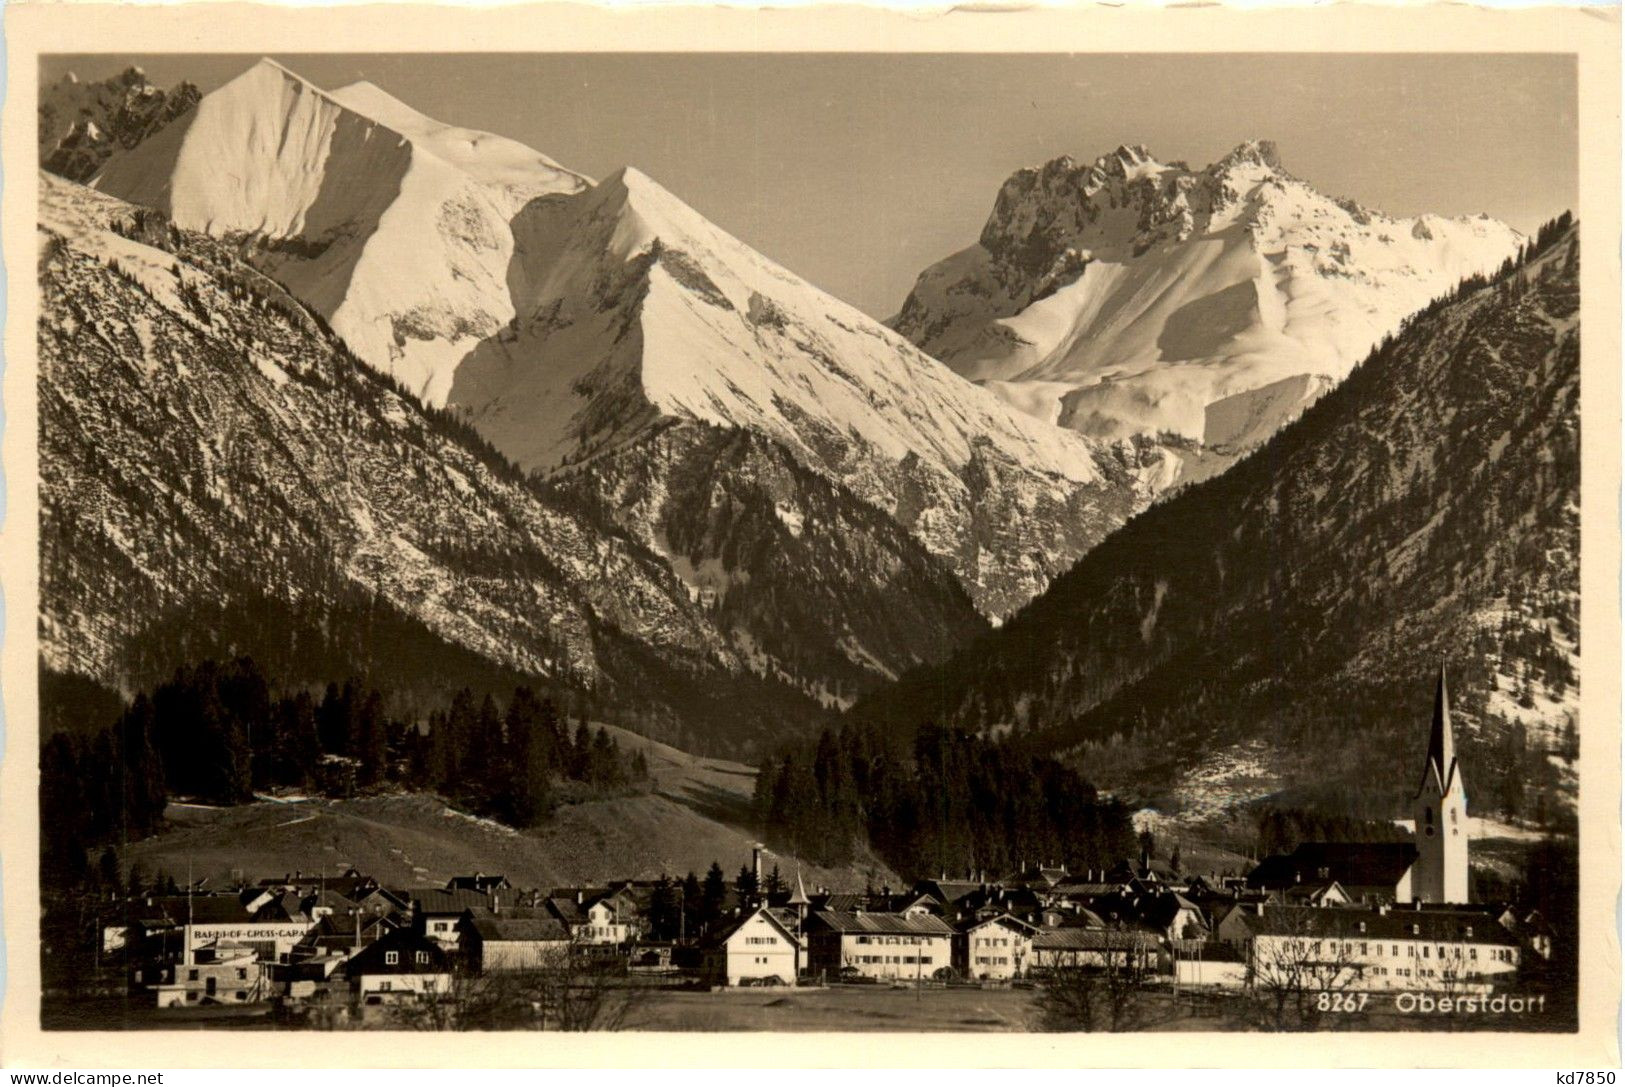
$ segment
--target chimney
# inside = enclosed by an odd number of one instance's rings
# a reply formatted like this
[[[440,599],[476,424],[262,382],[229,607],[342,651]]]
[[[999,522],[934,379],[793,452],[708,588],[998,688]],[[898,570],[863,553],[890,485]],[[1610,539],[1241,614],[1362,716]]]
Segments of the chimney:
[[[763,847],[763,843],[757,842],[752,845],[752,869],[758,888],[760,887],[761,875],[761,859]]]

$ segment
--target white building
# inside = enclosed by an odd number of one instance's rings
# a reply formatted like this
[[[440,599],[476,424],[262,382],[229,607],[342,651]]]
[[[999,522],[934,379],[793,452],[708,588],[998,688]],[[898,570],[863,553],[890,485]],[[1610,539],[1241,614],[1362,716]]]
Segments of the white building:
[[[1514,977],[1521,961],[1520,940],[1493,917],[1481,911],[1394,907],[1362,908],[1265,905],[1237,907],[1219,925],[1219,938],[1243,946],[1250,985],[1276,985],[1295,975],[1306,987],[1360,990],[1431,990],[1453,992],[1483,992]]]
[[[763,906],[748,913],[733,925],[720,931],[712,937],[706,950],[705,973],[715,982],[732,986],[754,983],[795,984],[804,964],[804,945],[796,932],[794,919]]]
[[[451,986],[451,968],[447,954],[440,942],[411,930],[397,930],[358,952],[346,963],[345,971],[354,999],[360,1004],[383,1004],[414,1001],[447,993]]]
[[[1008,914],[1003,914],[978,921],[968,922],[959,935],[958,948],[955,965],[965,977],[974,979],[1005,980],[1025,976],[1030,965],[1034,927]]]
[[[943,919],[927,914],[907,916],[893,913],[816,911],[808,917],[807,932],[811,970],[833,977],[846,973],[886,980],[922,980],[930,978],[939,970],[953,965],[953,930]]]

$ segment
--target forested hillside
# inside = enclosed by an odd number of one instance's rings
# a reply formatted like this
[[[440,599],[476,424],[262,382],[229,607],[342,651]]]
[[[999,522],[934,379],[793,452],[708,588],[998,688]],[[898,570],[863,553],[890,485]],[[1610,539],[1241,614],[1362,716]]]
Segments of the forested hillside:
[[[545,684],[578,713],[587,705],[654,735],[705,751],[740,751],[814,726],[823,712],[814,700],[739,654],[695,595],[660,558],[616,528],[553,500],[448,413],[426,409],[356,358],[312,313],[220,242],[176,229],[159,216],[42,174],[40,376],[42,661],[53,671],[79,674],[126,693],[168,678],[177,666],[249,655],[285,683],[321,684],[355,674],[392,691],[402,713],[441,704],[459,686],[505,693],[521,683]]]
[[[406,789],[437,793],[467,810],[521,828],[539,825],[552,813],[561,787],[575,781],[574,799],[642,786],[650,774],[642,751],[625,754],[607,730],[563,719],[550,699],[528,686],[519,686],[503,701],[462,688],[423,718],[394,714],[395,693],[353,678],[331,683],[318,695],[298,684],[288,687],[266,675],[251,658],[224,663],[210,660],[177,669],[169,679],[125,702],[89,683],[44,673],[42,683],[41,823],[46,869],[65,879],[84,872],[96,848],[138,840],[161,828],[167,801],[179,797],[224,806],[248,803],[271,789],[341,798]]]
[[[1062,752],[1095,782],[1163,803],[1227,788],[1224,767],[1253,779],[1252,796],[1281,791],[1357,813],[1390,816],[1421,760],[1433,673],[1442,658],[1450,670],[1464,766],[1475,809],[1540,820],[1565,819],[1577,742],[1579,420],[1578,229],[1564,215],[1494,278],[1476,277],[1409,320],[1341,385],[1239,466],[1155,506],[1098,546],[1019,615],[942,666],[918,671],[854,708],[854,721],[896,732],[932,722],[1012,734],[1035,749]]]

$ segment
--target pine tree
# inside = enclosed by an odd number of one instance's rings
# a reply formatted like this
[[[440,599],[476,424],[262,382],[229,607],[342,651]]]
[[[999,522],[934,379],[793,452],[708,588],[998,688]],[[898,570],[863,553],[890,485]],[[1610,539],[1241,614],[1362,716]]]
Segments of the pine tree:
[[[727,887],[724,873],[719,863],[714,860],[702,882],[699,917],[702,924],[709,926],[721,917],[726,903]]]
[[[748,910],[756,903],[758,892],[757,877],[750,865],[743,865],[736,879],[734,885],[737,902],[742,910]]]
[[[360,763],[360,782],[364,785],[374,785],[385,779],[389,770],[388,725],[384,715],[381,693],[369,689],[361,698],[354,719],[356,754]]]

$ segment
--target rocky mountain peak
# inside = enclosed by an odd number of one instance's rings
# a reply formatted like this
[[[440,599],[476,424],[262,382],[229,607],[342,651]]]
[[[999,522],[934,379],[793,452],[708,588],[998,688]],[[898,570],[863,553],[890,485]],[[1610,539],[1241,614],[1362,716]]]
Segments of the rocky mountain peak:
[[[1277,145],[1271,140],[1252,139],[1244,142],[1229,152],[1211,167],[1211,171],[1217,173],[1244,166],[1259,166],[1274,170],[1283,169]]]
[[[197,86],[183,81],[167,92],[151,84],[142,68],[133,65],[98,83],[83,83],[73,71],[41,90],[39,109],[39,142],[40,164],[46,170],[74,180],[89,180],[118,151],[134,147],[192,109],[201,97]]]
[[[1124,145],[1086,165],[1065,157],[1013,173],[1001,187],[977,243],[924,271],[895,319],[895,328],[924,350],[1040,417],[1103,439],[1168,433],[1233,450],[1270,433],[1336,380],[1410,313],[1467,276],[1491,271],[1519,248],[1518,232],[1491,219],[1391,219],[1346,200],[1333,200],[1286,172],[1273,141],[1246,140],[1204,169],[1157,161],[1145,147]]]

